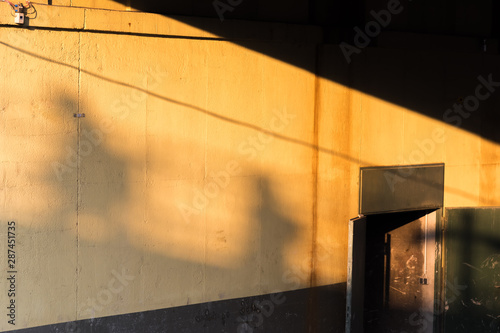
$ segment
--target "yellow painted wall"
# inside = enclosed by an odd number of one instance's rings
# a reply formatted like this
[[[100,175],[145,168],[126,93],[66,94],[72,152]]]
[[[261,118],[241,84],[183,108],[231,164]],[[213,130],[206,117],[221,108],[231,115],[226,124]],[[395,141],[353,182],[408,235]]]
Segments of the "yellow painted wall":
[[[174,20],[144,13],[125,13],[113,16],[103,10],[39,6],[39,20],[30,23],[49,29],[31,30],[11,26],[0,27],[0,238],[7,240],[7,221],[16,221],[17,328],[154,309],[345,282],[347,261],[347,220],[357,215],[359,166],[405,164],[416,147],[414,141],[431,138],[435,129],[443,131],[447,139],[420,163],[446,162],[446,206],[499,205],[498,182],[487,181],[498,176],[498,145],[455,127],[315,75],[309,70],[299,68],[228,41],[200,39],[195,37],[217,37]],[[253,36],[252,46],[292,53],[305,60],[307,69],[315,69],[317,46],[307,41],[319,38],[303,27],[307,40],[292,43],[286,40],[268,41],[266,30]],[[324,77],[342,66],[337,46],[323,49],[320,70]],[[7,281],[0,282],[0,304],[7,304]],[[0,263],[7,263],[7,247],[0,248]],[[0,330],[12,328],[5,319],[0,321]],[[2,16],[0,23],[10,25],[10,17]],[[145,34],[113,34],[112,30]],[[85,118],[74,118],[75,113],[85,113]],[[105,35],[91,30],[110,30]],[[160,38],[162,34],[180,38]]]

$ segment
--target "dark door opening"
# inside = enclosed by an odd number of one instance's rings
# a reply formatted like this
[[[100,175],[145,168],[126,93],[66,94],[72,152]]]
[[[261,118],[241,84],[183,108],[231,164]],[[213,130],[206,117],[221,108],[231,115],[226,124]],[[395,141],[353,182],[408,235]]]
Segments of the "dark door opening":
[[[434,296],[435,290],[434,277],[435,255],[435,213],[432,209],[415,211],[372,215],[351,221],[354,237],[350,237],[350,249],[355,255],[349,258],[351,265],[348,281],[348,312],[346,332],[371,332],[375,333],[404,332],[414,332],[429,333],[433,332],[434,312]]]
[[[432,332],[434,295],[434,246],[429,243],[434,243],[434,219],[429,223],[428,211],[415,211],[411,212],[374,215],[369,217],[367,225],[365,268],[364,325],[366,332],[384,333],[389,332]],[[427,321],[427,325],[422,325],[423,317]]]

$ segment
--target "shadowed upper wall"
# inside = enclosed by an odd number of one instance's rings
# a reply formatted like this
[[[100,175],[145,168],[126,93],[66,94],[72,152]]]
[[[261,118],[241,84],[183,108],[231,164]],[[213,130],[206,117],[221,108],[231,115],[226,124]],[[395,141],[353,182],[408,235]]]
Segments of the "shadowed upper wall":
[[[243,33],[236,31],[230,22],[235,19],[242,20],[314,25],[321,28],[322,38],[318,43],[336,44],[344,42],[356,47],[356,51],[344,47],[343,60],[335,62],[338,70],[328,73],[314,73],[327,79],[399,105],[474,133],[495,142],[500,140],[494,128],[489,127],[499,119],[494,109],[498,104],[491,99],[479,106],[484,125],[479,127],[470,121],[461,121],[444,113],[449,109],[463,108],[463,100],[474,92],[478,77],[495,73],[493,82],[500,81],[497,64],[498,40],[500,33],[499,5],[497,1],[488,0],[478,1],[467,0],[459,1],[386,1],[382,0],[350,1],[303,0],[287,1],[235,1],[230,4],[220,0],[217,11],[214,1],[161,2],[125,0],[121,1],[98,0],[94,1],[51,1],[55,5],[142,11],[172,16],[177,20],[232,41],[237,44],[307,70],[315,71],[293,53],[282,52],[261,44],[253,44],[246,41],[250,27]],[[367,54],[372,47],[385,49],[375,63]],[[195,17],[206,17],[215,18],[214,22],[201,20]],[[378,31],[373,22],[384,22]],[[386,15],[389,7],[398,13]],[[304,32],[290,31],[290,36]],[[373,35],[367,34],[367,29],[374,31]],[[366,35],[361,38],[358,28]],[[355,76],[338,73],[356,73]]]
[[[356,53],[346,49],[342,60],[335,62],[337,70],[330,73],[315,73],[322,77],[445,122],[453,124],[495,142],[500,140],[496,130],[489,126],[499,120],[494,109],[498,104],[491,99],[479,106],[484,125],[478,127],[470,121],[460,121],[444,115],[448,109],[461,108],[465,98],[474,93],[478,77],[493,74],[493,81],[499,82],[498,66],[499,4],[495,1],[382,1],[304,1],[280,2],[245,1],[224,11],[223,17],[226,21],[218,21],[206,24],[192,16],[219,17],[212,1],[191,3],[165,2],[160,5],[147,1],[109,1],[95,2],[94,6],[114,6],[119,3],[128,8],[167,15],[187,15],[175,19],[227,38],[240,45],[308,70],[307,65],[290,53],[282,53],[261,45],[253,45],[244,41],[245,36],[236,34],[227,20],[238,19],[315,25],[321,27],[324,43],[336,43],[345,42],[357,47]],[[387,22],[373,37],[369,36],[359,39],[358,32],[353,28],[358,28],[366,34],[367,28],[378,19]],[[367,55],[372,46],[384,49],[376,60]],[[387,18],[380,11],[386,11],[391,6],[397,9],[397,14],[391,14]],[[342,75],[347,72],[355,75]],[[364,46],[359,47],[358,40]],[[323,58],[327,62],[332,60]]]

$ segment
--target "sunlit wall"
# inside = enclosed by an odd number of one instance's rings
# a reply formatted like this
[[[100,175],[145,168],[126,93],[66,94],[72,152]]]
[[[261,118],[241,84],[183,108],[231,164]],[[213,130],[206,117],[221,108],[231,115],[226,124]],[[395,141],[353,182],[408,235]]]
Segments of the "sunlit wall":
[[[356,80],[356,72],[345,71],[345,60],[337,45],[318,49],[308,34],[300,43],[278,38],[271,42],[254,34],[252,44],[275,51],[294,53],[306,66],[299,68],[231,42],[211,38],[177,21],[155,15],[135,13],[111,14],[97,10],[53,8],[39,5],[40,25],[48,29],[30,30],[12,26],[10,17],[2,16],[0,32],[0,238],[8,240],[8,221],[16,221],[16,328],[26,327],[170,307],[345,282],[347,266],[347,220],[357,215],[359,166],[446,163],[445,206],[479,206],[498,205],[498,145],[461,128],[323,78],[337,71]],[[4,278],[0,284],[0,304],[9,304],[8,281]],[[138,18],[150,18],[154,24],[131,27],[127,22]],[[381,56],[376,49],[366,49],[364,56],[367,60]],[[3,239],[0,261],[7,264],[8,249]],[[13,329],[6,320],[1,320],[0,329]],[[465,121],[480,121],[480,114]],[[372,75],[373,84],[377,84],[378,75]],[[435,80],[447,81],[446,75]]]

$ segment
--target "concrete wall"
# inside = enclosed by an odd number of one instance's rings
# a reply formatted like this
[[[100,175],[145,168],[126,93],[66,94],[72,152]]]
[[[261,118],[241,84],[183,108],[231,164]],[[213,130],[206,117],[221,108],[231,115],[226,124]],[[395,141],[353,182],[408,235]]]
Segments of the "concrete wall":
[[[309,27],[297,27],[305,38],[291,41],[278,27],[262,23],[231,23],[249,39],[245,47],[176,20],[156,15],[37,5],[38,17],[28,23],[36,30],[13,26],[5,7],[0,20],[0,180],[0,238],[8,240],[8,221],[16,221],[16,297],[8,297],[9,282],[2,277],[0,285],[0,305],[16,300],[16,328],[20,328],[171,307],[346,282],[347,257],[347,220],[357,215],[359,166],[446,162],[446,206],[478,206],[499,205],[498,142],[484,139],[478,134],[386,101],[328,78],[337,75],[354,82],[369,73],[374,86],[384,78],[384,67],[404,55],[418,60],[423,54],[410,55],[405,51],[363,50],[362,61],[348,67],[338,46],[317,47],[318,31]],[[442,113],[455,101],[435,86],[462,83],[464,97],[475,92],[477,73],[473,70],[456,78],[445,75],[433,77],[437,82],[418,96],[431,92]],[[293,54],[303,64],[300,68],[253,50],[266,49],[273,53]],[[497,57],[491,56],[478,66],[487,78]],[[411,68],[405,67],[407,81],[401,80],[401,91],[412,88]],[[0,263],[8,263],[7,245],[0,252]],[[492,94],[487,107],[498,106],[498,95]],[[13,329],[5,317],[0,322],[0,330]],[[467,120],[481,123],[481,115]]]

